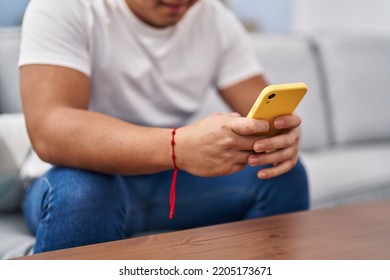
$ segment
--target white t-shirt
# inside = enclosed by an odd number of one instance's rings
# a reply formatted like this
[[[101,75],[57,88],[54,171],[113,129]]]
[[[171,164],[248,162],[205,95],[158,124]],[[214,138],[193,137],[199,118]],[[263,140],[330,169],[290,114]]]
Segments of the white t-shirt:
[[[233,14],[217,1],[209,0],[199,0],[177,25],[162,29],[154,28],[145,24],[134,15],[128,7],[125,0],[32,0],[26,12],[24,20],[21,51],[19,64],[49,64],[69,67],[82,72],[91,77],[92,89],[90,105],[91,110],[111,115],[127,121],[142,125],[169,127],[183,125],[188,118],[199,109],[211,85],[221,88],[227,87],[262,72],[247,35]]]
[[[200,0],[191,8],[180,22],[174,26],[161,29],[149,26],[134,15],[124,0],[31,0],[24,17],[19,65],[36,64],[48,64],[68,67],[86,74],[91,80],[91,97],[89,106],[90,110],[108,114],[126,121],[141,125],[164,127],[182,126],[195,113],[200,109],[211,87],[224,88],[263,72],[258,63],[248,36],[236,17],[218,1],[210,0]]]

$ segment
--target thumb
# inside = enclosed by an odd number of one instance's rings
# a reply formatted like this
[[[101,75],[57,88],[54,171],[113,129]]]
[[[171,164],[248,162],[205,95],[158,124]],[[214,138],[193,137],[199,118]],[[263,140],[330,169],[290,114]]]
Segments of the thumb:
[[[241,117],[235,117],[230,119],[230,129],[235,133],[239,135],[245,136],[263,133],[267,132],[270,128],[269,122],[264,120],[256,119]]]

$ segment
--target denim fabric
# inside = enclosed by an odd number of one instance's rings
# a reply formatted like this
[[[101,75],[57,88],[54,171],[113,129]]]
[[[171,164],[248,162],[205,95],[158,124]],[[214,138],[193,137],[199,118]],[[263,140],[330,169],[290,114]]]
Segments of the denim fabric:
[[[177,230],[266,216],[307,209],[309,205],[308,185],[304,167],[299,163],[291,171],[273,179],[259,180],[256,175],[260,168],[256,168],[248,166],[240,172],[230,175],[218,177],[197,177],[180,170],[177,179],[177,192],[175,216],[173,220],[169,220],[169,194],[173,170],[150,175],[134,176],[125,176],[109,175],[76,169],[55,167],[40,178],[34,181],[27,191],[24,206],[24,214],[29,227],[37,239],[34,253],[116,240],[149,231]]]

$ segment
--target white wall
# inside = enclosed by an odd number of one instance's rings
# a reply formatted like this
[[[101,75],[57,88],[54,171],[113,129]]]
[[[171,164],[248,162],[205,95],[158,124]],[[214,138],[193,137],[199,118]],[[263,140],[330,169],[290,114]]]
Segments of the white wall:
[[[345,29],[354,31],[390,33],[390,0],[293,0],[292,10],[292,31],[311,31],[319,29],[330,28]]]
[[[289,32],[291,28],[291,12],[292,10],[291,6],[292,0],[227,0],[226,3],[243,22],[254,24],[256,27],[257,31],[270,33],[271,32]]]

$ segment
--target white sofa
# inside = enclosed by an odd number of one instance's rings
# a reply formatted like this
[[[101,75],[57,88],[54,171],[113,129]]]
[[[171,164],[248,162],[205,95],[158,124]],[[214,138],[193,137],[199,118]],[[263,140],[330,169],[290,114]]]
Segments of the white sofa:
[[[257,54],[271,83],[305,82],[310,90],[297,111],[303,119],[302,130],[302,159],[308,171],[312,208],[329,207],[336,205],[390,197],[390,165],[387,161],[390,157],[390,99],[390,37],[375,35],[360,35],[329,33],[311,36],[296,35],[254,35],[253,40]],[[21,111],[17,80],[17,72],[16,68],[20,29],[0,30],[0,114],[0,152],[0,159],[4,164],[0,164],[0,258],[8,258],[29,253],[34,243],[34,238],[29,234],[19,209],[22,192],[20,186],[14,182],[10,185],[7,170],[21,165],[29,147],[22,116]],[[227,111],[226,105],[214,94],[205,101],[203,111],[193,118],[195,119],[214,111]]]

